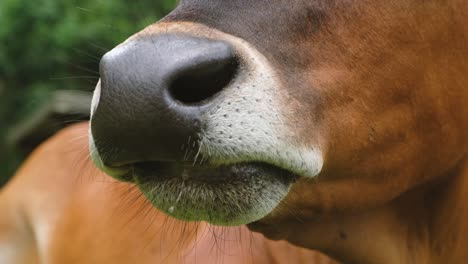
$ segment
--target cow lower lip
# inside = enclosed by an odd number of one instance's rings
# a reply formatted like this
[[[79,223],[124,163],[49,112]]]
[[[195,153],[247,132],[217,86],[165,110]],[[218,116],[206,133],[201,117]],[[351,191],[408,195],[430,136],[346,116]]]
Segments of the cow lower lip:
[[[147,183],[172,179],[179,179],[184,181],[188,181],[214,185],[230,183],[234,181],[244,180],[253,174],[253,172],[261,170],[271,172],[271,177],[276,177],[280,180],[287,182],[292,182],[297,178],[295,175],[287,171],[265,163],[241,163],[229,165],[216,166],[200,165],[188,162],[147,162],[134,165],[134,174],[133,176],[138,183]]]
[[[148,199],[159,209],[176,218],[187,221],[205,221],[219,225],[239,225],[249,223],[260,219],[272,211],[288,193],[290,187],[297,177],[290,172],[265,163],[241,163],[229,165],[215,166],[197,165],[180,163],[148,162],[135,165],[133,171],[133,179]]]

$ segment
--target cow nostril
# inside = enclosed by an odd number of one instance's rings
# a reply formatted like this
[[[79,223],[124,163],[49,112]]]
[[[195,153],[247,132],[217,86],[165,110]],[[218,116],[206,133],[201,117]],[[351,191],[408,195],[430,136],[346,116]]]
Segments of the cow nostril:
[[[101,81],[101,91],[98,104],[93,113],[91,129],[95,144],[103,164],[110,166],[130,164],[143,161],[185,161],[191,154],[183,151],[187,146],[187,140],[192,141],[204,127],[203,118],[217,96],[221,97],[223,89],[227,89],[246,71],[242,57],[231,43],[220,40],[196,37],[184,34],[157,34],[134,39],[116,48],[104,56],[100,63]],[[191,142],[190,147],[196,148],[197,142]]]
[[[229,84],[236,76],[239,66],[238,62],[235,58],[232,57],[221,60],[212,61],[194,66],[191,68],[181,72],[175,77],[169,87],[169,91],[173,99],[174,99],[185,105],[195,105],[205,103],[229,85]]]

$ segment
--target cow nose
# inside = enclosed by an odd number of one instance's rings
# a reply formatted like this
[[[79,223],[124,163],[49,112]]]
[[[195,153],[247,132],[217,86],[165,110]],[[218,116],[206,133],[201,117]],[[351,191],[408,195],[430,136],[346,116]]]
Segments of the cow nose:
[[[221,93],[235,77],[238,69],[238,63],[232,46],[226,42],[184,35],[167,34],[137,38],[124,44],[109,52],[102,58],[100,66],[101,81],[100,93],[94,96],[99,98],[94,109],[91,122],[91,130],[95,146],[104,164],[110,166],[120,166],[137,162],[156,161],[174,161],[186,159],[188,150],[193,151],[197,144],[197,137],[203,125],[203,114],[210,110]]]

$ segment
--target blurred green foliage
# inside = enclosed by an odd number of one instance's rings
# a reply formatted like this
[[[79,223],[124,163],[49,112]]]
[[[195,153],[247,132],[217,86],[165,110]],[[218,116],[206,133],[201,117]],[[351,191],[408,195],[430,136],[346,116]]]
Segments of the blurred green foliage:
[[[0,149],[0,179],[0,183],[7,178],[23,158],[17,149],[5,150],[4,137],[11,127],[29,114],[55,90],[62,89],[79,89],[92,91],[98,78],[98,66],[100,57],[106,52],[129,36],[156,21],[171,10],[175,5],[176,0],[135,0],[131,1],[119,0],[0,0]]]

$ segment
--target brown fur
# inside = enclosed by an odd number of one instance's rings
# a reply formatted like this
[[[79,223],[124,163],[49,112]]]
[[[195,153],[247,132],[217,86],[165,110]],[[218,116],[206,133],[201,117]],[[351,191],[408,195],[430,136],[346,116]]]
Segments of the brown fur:
[[[358,1],[248,1],[236,0],[226,4],[218,4],[214,11],[212,0],[187,0],[164,22],[191,21],[201,23],[242,38],[251,43],[274,63],[285,88],[293,98],[284,105],[292,110],[290,124],[298,130],[305,144],[319,144],[324,154],[325,165],[321,174],[314,180],[303,179],[297,183],[284,203],[267,218],[250,226],[271,238],[288,240],[302,246],[323,251],[351,263],[464,263],[467,257],[464,248],[468,247],[465,212],[467,166],[468,134],[468,3],[462,0],[442,1],[372,0]]]

